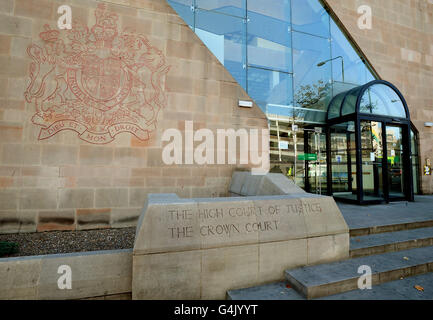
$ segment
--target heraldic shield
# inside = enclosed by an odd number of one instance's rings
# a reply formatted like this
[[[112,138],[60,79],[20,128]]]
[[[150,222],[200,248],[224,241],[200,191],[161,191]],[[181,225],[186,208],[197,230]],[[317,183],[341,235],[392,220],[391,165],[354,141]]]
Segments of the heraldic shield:
[[[163,88],[163,82],[170,68],[166,63],[163,53],[157,48],[151,45],[146,36],[132,29],[126,28],[120,32],[118,25],[118,14],[108,11],[104,4],[99,4],[95,11],[96,22],[91,28],[75,20],[71,30],[55,30],[46,25],[40,35],[40,43],[33,43],[26,50],[32,60],[29,72],[29,83],[24,95],[28,103],[33,103],[36,111],[32,118],[33,123],[41,127],[38,140],[48,139],[63,130],[74,130],[82,140],[95,144],[105,144],[114,140],[116,135],[123,132],[134,134],[138,139],[145,141],[156,128],[158,113],[166,104],[167,98]]]

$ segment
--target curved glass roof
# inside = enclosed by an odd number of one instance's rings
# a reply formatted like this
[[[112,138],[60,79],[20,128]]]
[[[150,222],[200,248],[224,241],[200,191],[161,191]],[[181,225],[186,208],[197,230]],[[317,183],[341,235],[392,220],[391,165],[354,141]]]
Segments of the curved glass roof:
[[[331,101],[328,108],[328,120],[357,113],[369,115],[375,115],[409,119],[410,117],[406,102],[398,89],[389,82],[381,80],[375,80],[366,84],[341,93],[335,96]]]

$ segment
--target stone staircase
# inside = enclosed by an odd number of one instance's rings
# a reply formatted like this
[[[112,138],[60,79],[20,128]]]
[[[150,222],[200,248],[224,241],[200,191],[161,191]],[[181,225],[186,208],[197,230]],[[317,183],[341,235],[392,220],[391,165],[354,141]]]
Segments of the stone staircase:
[[[353,258],[398,251],[429,246],[433,246],[433,227],[412,229],[393,232],[388,232],[366,235],[354,237],[351,232],[350,247],[350,257]]]
[[[414,218],[410,221],[391,223],[384,225],[350,229],[350,258],[342,261],[304,267],[285,271],[285,281],[250,288],[227,291],[227,299],[238,300],[281,300],[320,299],[433,299],[433,215],[430,220]],[[369,266],[372,271],[372,290],[358,290],[358,280],[362,273],[358,273],[358,268],[364,265]]]

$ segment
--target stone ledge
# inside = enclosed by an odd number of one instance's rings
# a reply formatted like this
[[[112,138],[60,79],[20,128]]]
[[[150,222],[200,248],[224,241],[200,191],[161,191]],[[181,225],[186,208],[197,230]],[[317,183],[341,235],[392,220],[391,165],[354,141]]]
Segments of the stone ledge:
[[[7,258],[0,259],[0,299],[6,300],[15,299],[23,300],[52,299],[83,299],[131,292],[132,253],[130,249],[124,250],[112,250],[36,256]],[[61,264],[71,266],[72,276],[72,290],[59,290],[57,283],[62,274],[57,274],[58,268]]]

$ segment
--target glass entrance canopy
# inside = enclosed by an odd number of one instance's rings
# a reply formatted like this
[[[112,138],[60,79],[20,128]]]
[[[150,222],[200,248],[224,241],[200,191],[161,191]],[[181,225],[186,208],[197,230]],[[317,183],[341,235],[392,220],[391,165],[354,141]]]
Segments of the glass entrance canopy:
[[[388,82],[384,81],[373,81],[365,85],[354,88],[348,91],[343,92],[335,96],[332,100],[328,108],[327,120],[329,121],[337,118],[354,114],[373,115],[384,116],[405,119],[409,119],[409,113],[402,97],[394,86]]]
[[[337,199],[363,204],[386,201],[403,200],[413,201],[413,174],[412,170],[411,129],[410,117],[407,105],[404,98],[397,88],[387,81],[377,80],[341,93],[334,97],[328,107],[327,124],[327,151],[328,191]]]

